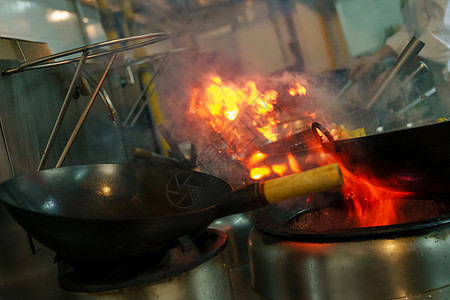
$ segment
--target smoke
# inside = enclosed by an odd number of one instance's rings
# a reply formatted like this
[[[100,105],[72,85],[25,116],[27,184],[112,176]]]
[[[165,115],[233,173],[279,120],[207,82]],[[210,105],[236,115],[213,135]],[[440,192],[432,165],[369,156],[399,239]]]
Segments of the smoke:
[[[201,118],[198,114],[193,113],[191,98],[194,91],[204,91],[211,81],[211,75],[216,75],[220,77],[224,85],[242,88],[250,81],[254,82],[257,90],[262,93],[273,90],[277,92],[277,98],[275,106],[276,117],[279,124],[287,124],[298,121],[302,121],[308,126],[313,122],[320,122],[326,127],[331,129],[333,123],[340,124],[345,119],[345,126],[350,129],[353,125],[345,117],[349,108],[336,98],[337,86],[330,76],[315,76],[285,71],[267,75],[255,74],[251,75],[245,74],[233,60],[221,55],[205,54],[196,49],[191,51],[186,51],[170,57],[167,66],[157,82],[157,87],[160,100],[165,116],[165,126],[170,132],[175,141],[179,143],[191,143],[196,147],[202,167],[202,171],[215,175],[223,179],[239,184],[248,179],[248,171],[236,161],[236,155],[247,158],[256,149],[242,145],[236,145],[240,147],[238,152],[230,148],[230,144],[223,140],[227,133],[214,131],[205,119]],[[243,132],[255,122],[244,115],[244,106],[230,126],[241,135],[252,134]],[[290,94],[289,89],[298,85],[305,89],[305,94]],[[259,141],[253,143],[259,146],[271,142],[258,136]],[[244,136],[240,141],[253,139],[253,137]]]
[[[344,118],[348,108],[344,104],[336,100],[336,87],[325,78],[290,72],[284,72],[273,75],[246,75],[237,64],[225,57],[218,57],[214,55],[206,55],[196,51],[171,58],[170,64],[158,82],[158,90],[166,117],[166,122],[170,129],[171,133],[181,139],[196,140],[201,144],[203,139],[198,135],[205,132],[191,132],[195,129],[201,129],[207,125],[194,119],[194,115],[189,115],[190,98],[194,88],[204,89],[209,82],[208,77],[213,74],[219,76],[225,83],[240,87],[244,86],[246,82],[251,81],[255,82],[257,89],[262,92],[274,89],[278,93],[277,102],[280,123],[290,122],[305,118],[307,113],[315,113],[317,120],[329,125]],[[288,95],[289,87],[297,83],[303,85],[306,89],[306,95],[294,97]],[[353,127],[353,124],[345,124],[349,127]]]
[[[165,126],[169,131],[176,142],[185,144],[192,144],[196,147],[202,171],[215,175],[237,185],[248,179],[248,171],[239,163],[239,159],[248,159],[250,154],[257,149],[238,144],[240,149],[230,149],[230,143],[224,139],[225,134],[220,131],[215,131],[206,120],[193,111],[191,98],[195,91],[203,92],[211,82],[211,75],[217,75],[225,85],[237,88],[243,88],[248,81],[254,82],[258,91],[262,93],[272,90],[277,91],[277,100],[275,106],[275,110],[279,124],[288,124],[298,121],[302,121],[308,126],[313,122],[319,122],[331,131],[335,126],[343,125],[349,130],[366,127],[369,132],[369,126],[374,126],[377,119],[369,117],[370,112],[363,110],[369,99],[369,88],[365,88],[364,82],[360,85],[355,85],[351,91],[343,97],[338,98],[337,95],[349,76],[343,71],[325,72],[319,75],[303,74],[286,71],[282,71],[271,74],[246,74],[232,57],[211,52],[203,53],[200,48],[177,52],[168,57],[167,65],[159,76],[156,86],[165,118]],[[251,127],[254,120],[250,120],[243,115],[244,107],[230,126],[241,135],[244,135],[245,127]],[[399,84],[394,84],[381,100],[386,101],[399,95],[395,88]],[[305,87],[305,94],[290,95],[289,90],[297,85]],[[257,147],[271,142],[263,139],[254,143]],[[380,115],[384,117],[384,110],[376,110]],[[243,140],[252,138],[244,136]]]

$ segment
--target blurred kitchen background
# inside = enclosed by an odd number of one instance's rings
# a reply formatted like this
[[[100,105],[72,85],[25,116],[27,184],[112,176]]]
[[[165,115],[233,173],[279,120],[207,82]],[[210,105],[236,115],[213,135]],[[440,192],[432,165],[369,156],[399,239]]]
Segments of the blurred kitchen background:
[[[289,71],[314,80],[316,85],[326,87],[329,102],[348,81],[348,69],[356,57],[375,51],[403,24],[399,0],[0,0],[0,67],[3,71],[43,56],[107,40],[155,32],[170,32],[170,39],[124,53],[116,61],[103,87],[114,106],[119,119],[112,121],[102,101],[97,99],[63,165],[134,162],[141,159],[130,154],[131,149],[140,148],[165,156],[170,149],[166,140],[161,137],[156,129],[159,124],[167,127],[177,142],[183,142],[182,131],[172,130],[172,125],[182,123],[179,111],[187,111],[190,88],[201,75],[213,72],[229,80],[247,76],[277,76]],[[2,137],[0,141],[0,182],[36,170],[75,68],[70,65],[25,71],[0,77],[0,126]],[[0,299],[62,299],[67,296],[58,286],[56,266],[52,263],[54,254],[34,241],[35,251],[33,255],[28,236],[1,207],[0,219]],[[46,166],[53,168],[91,92],[87,86],[79,86],[79,96],[74,98]],[[358,100],[367,96],[370,77],[348,92],[348,101],[332,105],[358,109]],[[135,101],[150,78],[155,79],[146,96],[150,104],[143,106],[140,114],[132,114]],[[87,67],[95,82],[104,68],[106,59],[88,61]],[[430,114],[425,102],[413,108],[433,120],[447,116]],[[411,120],[404,118],[389,128],[406,127]],[[411,98],[415,99],[433,83],[424,78],[424,88]],[[336,120],[326,120],[331,123],[343,124],[346,118],[336,114]],[[390,124],[374,124],[374,130],[383,131]],[[344,125],[351,129],[362,127],[357,121]],[[130,116],[127,127],[122,124]]]

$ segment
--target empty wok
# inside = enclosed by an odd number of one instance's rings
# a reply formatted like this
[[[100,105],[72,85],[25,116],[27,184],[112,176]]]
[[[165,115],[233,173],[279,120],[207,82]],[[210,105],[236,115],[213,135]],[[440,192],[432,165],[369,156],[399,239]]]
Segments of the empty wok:
[[[370,177],[374,183],[384,186],[389,186],[394,189],[408,191],[420,194],[441,196],[445,194],[450,194],[450,186],[449,182],[450,174],[450,122],[444,122],[435,124],[356,138],[344,139],[335,141],[325,127],[318,123],[312,123],[312,130],[326,151],[331,154],[342,167],[359,176]],[[322,143],[322,139],[318,134],[318,130],[323,132],[328,140]]]
[[[342,185],[342,177],[339,167],[334,164],[292,175],[250,185],[235,191],[225,182],[213,176],[189,170],[138,165],[100,164],[96,165],[73,166],[41,171],[13,178],[0,185],[0,198],[17,222],[38,241],[54,251],[67,262],[80,265],[99,265],[128,263],[132,261],[150,261],[156,258],[176,242],[179,237],[187,235],[193,238],[205,229],[215,218],[237,212],[251,209],[304,194],[326,190]]]

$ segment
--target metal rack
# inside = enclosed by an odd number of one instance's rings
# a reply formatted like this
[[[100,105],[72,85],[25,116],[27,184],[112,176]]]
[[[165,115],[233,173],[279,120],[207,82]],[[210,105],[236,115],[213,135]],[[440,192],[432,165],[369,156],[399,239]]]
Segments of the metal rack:
[[[87,115],[94,102],[97,95],[101,91],[102,85],[118,53],[142,47],[162,41],[170,37],[168,33],[151,33],[148,34],[112,40],[93,44],[69,50],[24,63],[15,68],[2,71],[1,75],[6,76],[25,71],[59,66],[71,63],[78,63],[77,67],[70,84],[63,103],[44,151],[37,169],[38,171],[43,169],[53,146],[72,97],[76,87],[82,75],[87,60],[110,55],[108,63],[103,71],[102,75],[91,97],[81,115],[55,167],[57,168],[61,166]],[[92,53],[91,50],[96,50],[96,53]]]

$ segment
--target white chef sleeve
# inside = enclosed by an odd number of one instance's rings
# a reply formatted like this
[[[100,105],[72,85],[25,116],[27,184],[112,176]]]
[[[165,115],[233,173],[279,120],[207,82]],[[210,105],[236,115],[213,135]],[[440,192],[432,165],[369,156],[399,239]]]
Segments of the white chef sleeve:
[[[446,65],[450,58],[450,41],[445,40],[448,29],[446,28],[450,26],[450,9],[447,13],[447,8],[448,0],[432,0],[429,6],[427,20],[417,20],[420,22],[427,22],[426,27],[424,27],[423,32],[417,37],[425,43],[425,46],[419,54],[421,57]],[[386,44],[389,46],[398,54],[405,48],[412,35],[413,34],[407,31],[406,27],[402,27],[402,29],[387,39]]]

